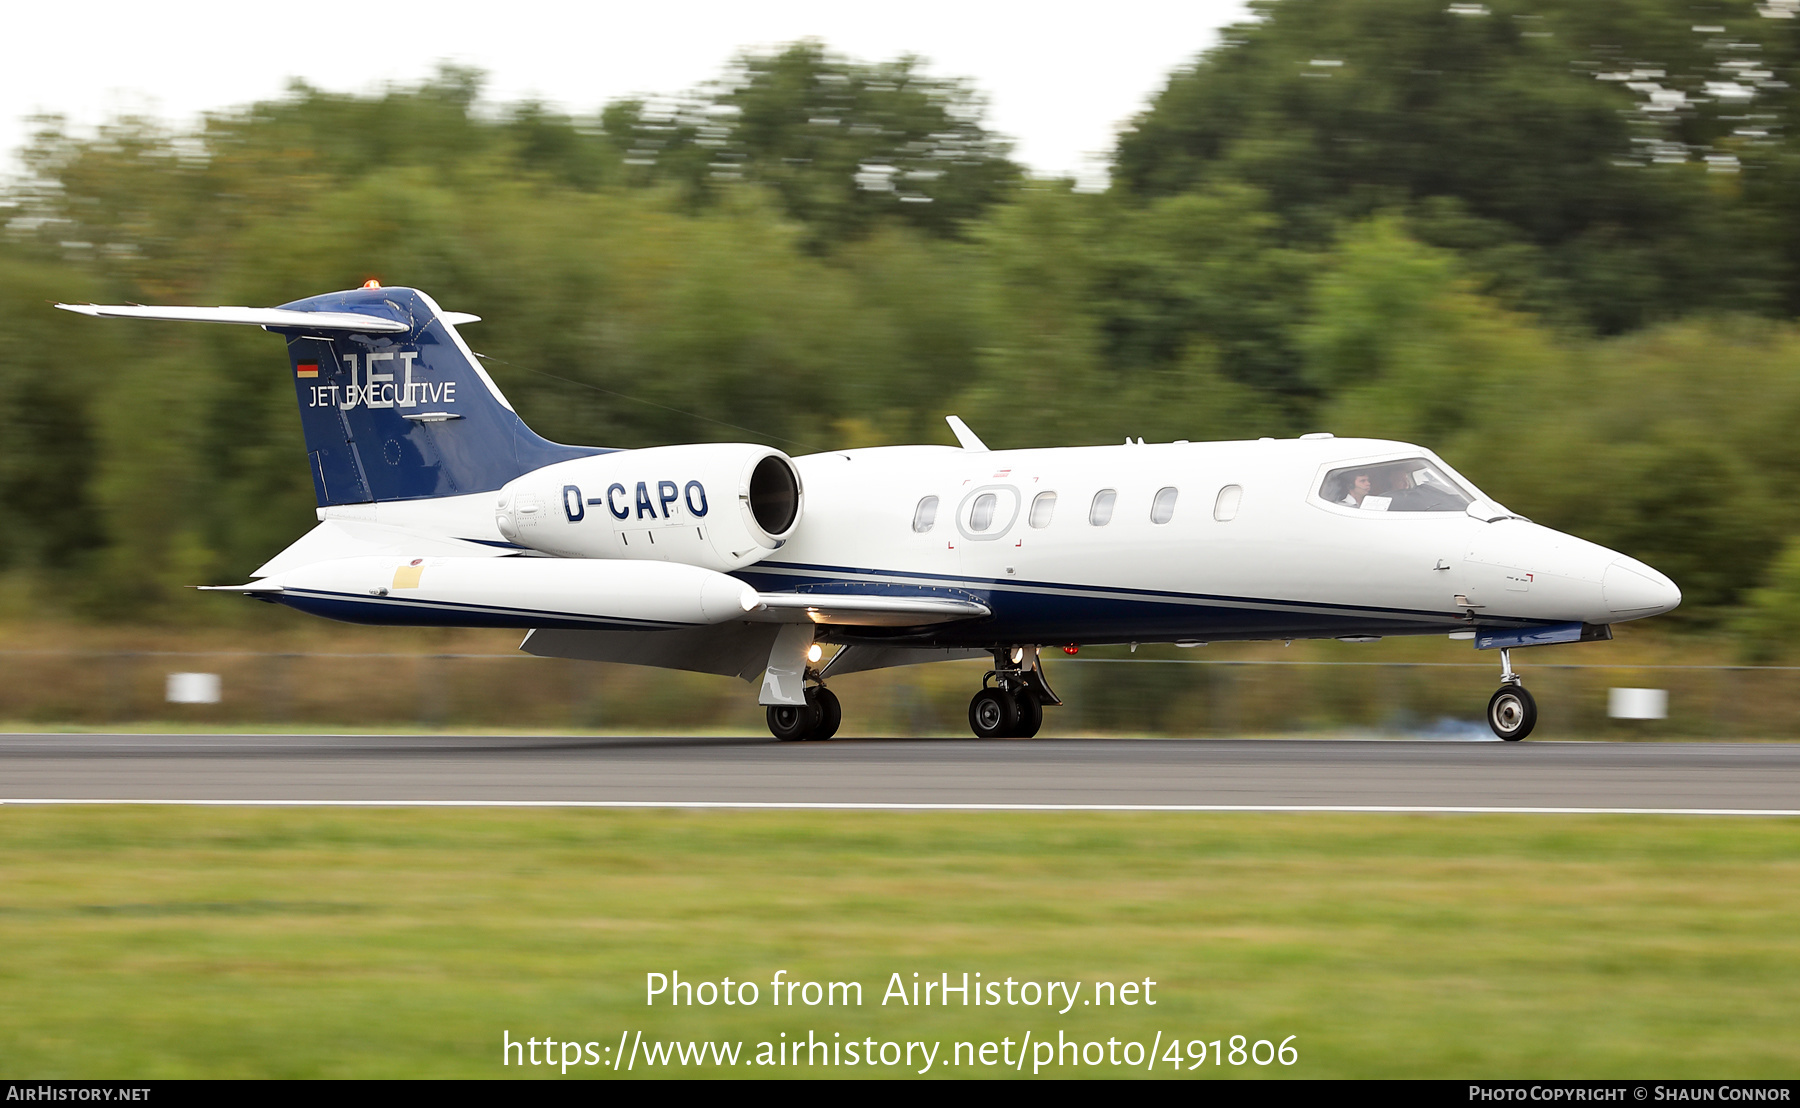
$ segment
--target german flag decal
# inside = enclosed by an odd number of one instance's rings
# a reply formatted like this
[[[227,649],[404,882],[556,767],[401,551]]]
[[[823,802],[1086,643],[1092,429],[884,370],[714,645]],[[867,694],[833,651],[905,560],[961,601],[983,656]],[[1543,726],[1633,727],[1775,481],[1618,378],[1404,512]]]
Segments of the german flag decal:
[[[304,378],[318,378],[318,367],[316,363],[308,363],[306,364],[297,364],[296,369],[297,377]]]

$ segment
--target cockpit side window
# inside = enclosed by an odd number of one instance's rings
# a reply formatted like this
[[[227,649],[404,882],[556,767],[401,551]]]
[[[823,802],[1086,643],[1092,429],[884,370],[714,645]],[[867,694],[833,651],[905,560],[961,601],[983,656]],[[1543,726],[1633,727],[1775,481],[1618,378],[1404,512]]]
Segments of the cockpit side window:
[[[1325,478],[1318,493],[1327,502],[1365,510],[1397,512],[1461,512],[1475,499],[1434,463],[1422,457],[1333,469]]]

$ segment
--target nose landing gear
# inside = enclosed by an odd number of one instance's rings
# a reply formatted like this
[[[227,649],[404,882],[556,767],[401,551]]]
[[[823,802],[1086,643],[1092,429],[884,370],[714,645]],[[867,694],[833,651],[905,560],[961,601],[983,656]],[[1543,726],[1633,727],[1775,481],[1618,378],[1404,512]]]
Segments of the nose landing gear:
[[[1500,739],[1511,742],[1523,740],[1531,733],[1537,720],[1537,708],[1534,697],[1523,687],[1522,678],[1510,667],[1510,649],[1500,648],[1500,655],[1503,669],[1502,685],[1490,699],[1487,710],[1489,726]]]
[[[970,728],[978,738],[1032,738],[1042,726],[1044,706],[1062,703],[1044,680],[1037,646],[1029,647],[1002,648],[995,651],[996,668],[984,676],[983,687],[970,702],[969,713]],[[997,682],[994,686],[987,685],[990,680]]]

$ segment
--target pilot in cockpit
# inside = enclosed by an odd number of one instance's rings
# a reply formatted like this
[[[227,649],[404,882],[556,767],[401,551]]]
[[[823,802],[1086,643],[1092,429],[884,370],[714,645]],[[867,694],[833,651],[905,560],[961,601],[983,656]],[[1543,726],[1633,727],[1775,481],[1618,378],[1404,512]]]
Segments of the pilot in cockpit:
[[[1463,511],[1474,499],[1433,462],[1423,457],[1392,462],[1348,466],[1328,473],[1320,490],[1321,497],[1330,503],[1373,512],[1440,512]]]

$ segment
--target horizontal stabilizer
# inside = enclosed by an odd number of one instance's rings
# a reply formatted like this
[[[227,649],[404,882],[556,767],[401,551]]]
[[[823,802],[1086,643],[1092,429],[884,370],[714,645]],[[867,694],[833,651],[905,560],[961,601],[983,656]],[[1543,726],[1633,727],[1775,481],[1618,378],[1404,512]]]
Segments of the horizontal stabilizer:
[[[386,502],[435,500],[496,491],[520,475],[557,462],[605,453],[602,449],[552,444],[527,428],[455,328],[478,319],[473,314],[444,312],[428,295],[414,288],[380,286],[372,281],[359,288],[318,295],[270,307],[89,304],[58,303],[58,308],[90,317],[231,324],[262,328],[284,339],[317,504],[322,508]],[[413,547],[413,553],[457,553]]]
[[[879,596],[831,593],[758,593],[760,607],[750,615],[753,620],[766,613],[779,619],[848,626],[916,626],[987,617],[991,612],[987,606],[976,601],[951,597]]]
[[[321,312],[271,308],[70,304],[58,303],[57,308],[95,317],[234,324],[278,328],[369,333],[404,333],[413,329],[410,322],[353,312]]]

